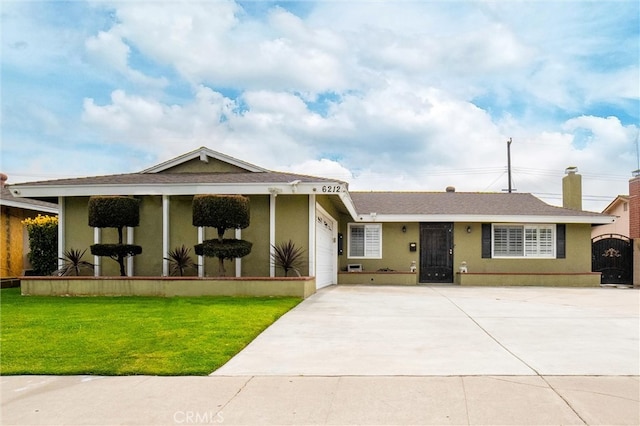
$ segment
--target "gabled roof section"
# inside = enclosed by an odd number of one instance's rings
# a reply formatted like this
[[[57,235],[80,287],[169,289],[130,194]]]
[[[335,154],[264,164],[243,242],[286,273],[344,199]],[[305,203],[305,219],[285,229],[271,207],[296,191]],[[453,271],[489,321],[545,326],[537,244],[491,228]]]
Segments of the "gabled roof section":
[[[531,194],[527,193],[422,192],[351,192],[350,194],[361,221],[399,222],[403,221],[438,222],[455,222],[459,221],[478,222],[484,221],[489,222],[559,223],[581,223],[600,224],[613,222],[616,217],[593,212],[579,211],[549,205]]]
[[[196,159],[204,163],[208,163],[212,159],[222,162],[247,172],[268,172],[268,170],[252,164],[243,161],[227,155],[210,149],[206,147],[201,147],[193,151],[184,154],[144,170],[141,173],[145,174],[150,173],[157,173],[167,171],[178,167]]]

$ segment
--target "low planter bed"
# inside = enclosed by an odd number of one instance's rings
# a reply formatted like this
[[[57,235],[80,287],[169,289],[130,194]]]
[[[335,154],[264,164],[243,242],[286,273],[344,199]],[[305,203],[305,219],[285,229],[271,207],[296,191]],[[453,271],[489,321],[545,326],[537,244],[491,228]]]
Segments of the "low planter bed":
[[[538,286],[561,287],[600,287],[601,273],[456,273],[456,284],[471,286]]]
[[[417,274],[413,272],[385,271],[377,271],[373,272],[342,272],[338,274],[338,283],[346,285],[397,285],[417,285]]]
[[[249,277],[238,278],[234,277],[209,277],[205,278],[193,277],[21,277],[21,283],[22,295],[53,296],[158,296],[163,297],[186,296],[288,296],[306,298],[315,293],[315,277],[293,277],[289,278]]]

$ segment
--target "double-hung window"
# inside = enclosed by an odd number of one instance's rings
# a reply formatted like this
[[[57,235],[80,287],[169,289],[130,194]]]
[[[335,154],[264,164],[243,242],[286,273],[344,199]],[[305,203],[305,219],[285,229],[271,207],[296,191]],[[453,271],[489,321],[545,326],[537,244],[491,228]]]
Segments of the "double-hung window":
[[[555,250],[556,246],[556,225],[508,225],[494,224],[493,227],[492,249],[493,257],[523,257],[546,258],[552,258],[556,256]]]
[[[349,248],[348,253],[349,258],[364,258],[378,259],[382,258],[382,228],[381,224],[348,224],[348,244]]]

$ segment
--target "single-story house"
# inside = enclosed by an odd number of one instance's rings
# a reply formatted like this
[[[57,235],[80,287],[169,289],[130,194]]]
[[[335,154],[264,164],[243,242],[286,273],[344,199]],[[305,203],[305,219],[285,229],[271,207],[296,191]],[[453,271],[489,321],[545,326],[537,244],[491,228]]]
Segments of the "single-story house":
[[[599,275],[591,272],[591,225],[614,222],[614,216],[568,208],[554,207],[527,193],[478,193],[456,192],[453,187],[441,192],[351,192],[344,181],[267,170],[203,147],[137,173],[33,182],[11,185],[13,196],[53,200],[59,204],[59,250],[88,248],[91,244],[116,241],[115,230],[89,228],[87,204],[91,195],[124,195],[138,198],[140,202],[140,226],[126,230],[126,241],[142,246],[142,254],[128,260],[128,274],[138,276],[165,276],[169,275],[168,251],[182,245],[189,247],[216,236],[215,229],[193,227],[192,222],[192,201],[195,194],[241,194],[250,198],[250,226],[228,233],[228,237],[241,238],[253,242],[251,254],[234,261],[227,271],[234,271],[237,277],[271,277],[281,274],[270,261],[274,245],[290,240],[305,250],[307,261],[300,273],[316,277],[317,288],[335,284],[387,284],[456,283],[464,285],[599,285]],[[197,275],[204,277],[217,275],[217,260],[199,258]],[[96,275],[118,275],[117,264],[95,257]],[[564,178],[579,179],[579,175],[571,173]]]
[[[34,199],[14,197],[6,184],[8,177],[4,174],[0,174],[0,217],[2,223],[0,227],[0,241],[2,241],[0,253],[0,278],[4,281],[11,280],[24,274],[30,267],[27,255],[30,251],[28,235],[26,229],[21,222],[28,218],[34,218],[41,214],[55,216],[58,212],[57,204]]]

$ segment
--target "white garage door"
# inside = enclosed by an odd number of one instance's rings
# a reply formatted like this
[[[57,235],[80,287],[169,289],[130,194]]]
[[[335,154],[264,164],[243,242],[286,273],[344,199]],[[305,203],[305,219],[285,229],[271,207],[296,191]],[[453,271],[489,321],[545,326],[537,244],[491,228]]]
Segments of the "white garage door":
[[[316,288],[318,289],[336,283],[337,279],[337,262],[336,243],[334,242],[335,222],[332,217],[322,211],[318,210],[316,212]]]

